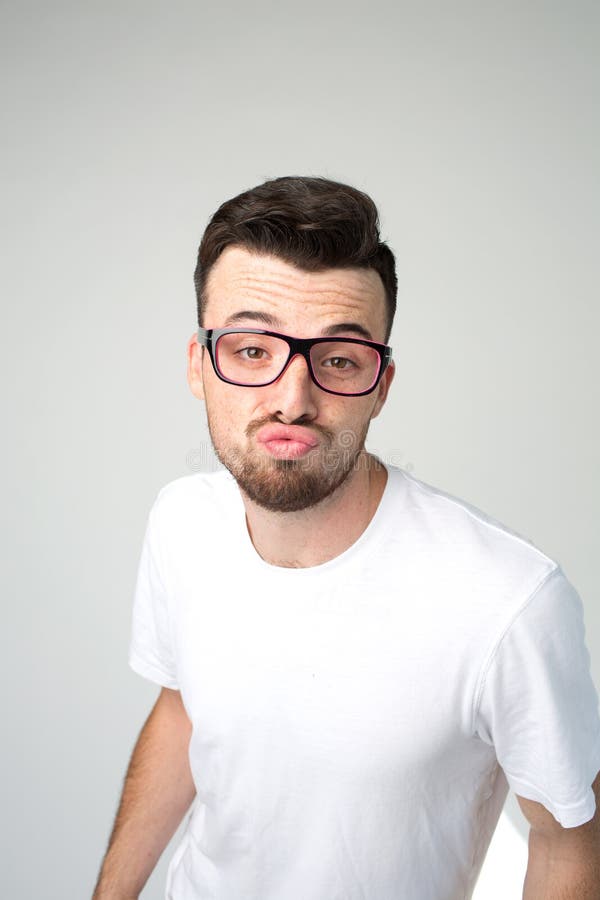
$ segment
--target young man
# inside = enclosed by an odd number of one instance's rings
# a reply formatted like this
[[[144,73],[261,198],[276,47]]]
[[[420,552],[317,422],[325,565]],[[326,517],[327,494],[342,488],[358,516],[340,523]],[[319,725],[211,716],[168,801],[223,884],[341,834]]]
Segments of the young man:
[[[581,601],[558,564],[529,542],[474,507],[377,460],[364,449],[368,426],[384,405],[395,372],[388,342],[395,308],[396,280],[393,254],[379,239],[376,207],[369,197],[348,186],[317,178],[280,178],[223,203],[205,230],[196,273],[200,330],[189,342],[189,383],[205,404],[212,441],[225,471],[184,477],[162,489],[150,514],[135,596],[130,665],[163,688],[134,749],[113,834],[94,896],[96,900],[137,898],[161,853],[194,799],[183,840],[170,863],[166,897],[177,900],[456,900],[470,897],[510,784],[531,824],[526,900],[597,900],[600,895],[600,826],[595,800],[600,785],[600,720],[584,637]]]

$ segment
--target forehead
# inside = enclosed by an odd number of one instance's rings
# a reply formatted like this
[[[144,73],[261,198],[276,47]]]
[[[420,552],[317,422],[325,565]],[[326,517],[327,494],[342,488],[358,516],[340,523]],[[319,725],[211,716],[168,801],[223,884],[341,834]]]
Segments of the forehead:
[[[374,270],[358,268],[334,268],[316,272],[306,272],[274,256],[252,252],[237,246],[230,246],[223,252],[211,270],[206,284],[205,327],[221,327],[241,313],[248,312],[271,319],[282,331],[287,327],[294,336],[317,336],[319,332],[338,324],[353,323],[366,329],[374,340],[384,341],[386,325],[386,305],[384,288],[380,276]],[[253,324],[262,327],[255,319]]]

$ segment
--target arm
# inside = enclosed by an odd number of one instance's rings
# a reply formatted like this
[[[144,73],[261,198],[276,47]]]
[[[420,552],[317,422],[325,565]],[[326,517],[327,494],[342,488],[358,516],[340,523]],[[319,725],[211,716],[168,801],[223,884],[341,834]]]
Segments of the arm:
[[[563,828],[543,805],[521,797],[517,797],[520,806],[531,826],[529,837],[529,856],[522,900],[600,900],[600,772],[593,784],[596,797],[596,812],[592,820],[574,828]]]
[[[136,900],[164,849],[177,828],[196,793],[188,762],[188,749],[191,732],[191,724],[184,708],[179,691],[163,688],[141,732],[131,757],[125,780],[120,804],[109,843],[92,900]]]

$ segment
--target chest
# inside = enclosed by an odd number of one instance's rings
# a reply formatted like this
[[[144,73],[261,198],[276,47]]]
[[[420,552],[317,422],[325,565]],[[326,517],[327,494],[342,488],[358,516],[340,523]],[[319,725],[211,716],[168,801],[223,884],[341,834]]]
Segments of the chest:
[[[306,584],[294,589],[238,578],[233,572],[227,579],[227,589],[211,596],[190,585],[178,598],[176,643],[183,696],[195,728],[197,743],[209,747],[245,747],[254,755],[282,754],[314,763],[317,772],[334,760],[338,771],[346,769],[350,777],[364,776],[365,759],[376,770],[400,771],[423,765],[423,758],[448,757],[467,735],[478,668],[472,645],[474,638],[460,618],[451,624],[443,604],[449,597],[432,596],[427,586],[352,583]]]

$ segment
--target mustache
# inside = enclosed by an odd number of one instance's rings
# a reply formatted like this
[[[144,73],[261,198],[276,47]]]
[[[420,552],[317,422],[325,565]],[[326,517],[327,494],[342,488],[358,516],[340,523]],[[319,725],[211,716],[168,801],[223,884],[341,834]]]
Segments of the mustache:
[[[283,423],[278,417],[274,416],[267,416],[249,423],[245,430],[246,437],[251,438],[263,427],[270,424],[275,424],[294,426],[300,426],[311,429],[331,443],[335,436],[333,432],[321,425],[307,421],[302,418],[289,422]]]

